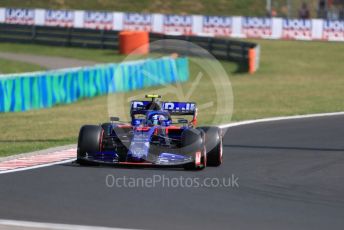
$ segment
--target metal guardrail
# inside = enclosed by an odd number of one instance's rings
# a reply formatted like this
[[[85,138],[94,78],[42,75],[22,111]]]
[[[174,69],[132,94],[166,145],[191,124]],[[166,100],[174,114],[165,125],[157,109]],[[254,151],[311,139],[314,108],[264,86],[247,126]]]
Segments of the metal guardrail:
[[[164,39],[176,39],[188,41],[193,43],[205,49],[215,57],[221,60],[226,60],[240,63],[247,64],[248,60],[248,50],[251,48],[256,48],[257,44],[249,42],[244,42],[235,40],[231,40],[224,38],[205,37],[193,36],[178,36],[158,34],[150,33],[150,41],[153,42],[157,40]],[[192,55],[193,51],[188,49],[188,47],[183,47],[184,49],[179,47],[178,51],[185,55]],[[173,49],[168,51],[173,52]]]
[[[56,27],[40,26],[21,25],[7,24],[0,23],[0,42],[10,42],[31,43],[49,45],[59,46],[63,46],[84,47],[91,48],[114,49],[118,49],[118,31],[100,30],[85,29]]]
[[[119,47],[118,31],[106,30],[98,30],[79,28],[74,28],[54,27],[44,26],[26,25],[8,24],[0,23],[0,42],[9,42],[30,43],[59,46],[66,46],[92,48],[111,49],[118,49]],[[239,64],[239,71],[247,71],[248,61],[248,49],[256,47],[257,44],[253,43],[227,39],[223,38],[189,36],[178,36],[150,33],[150,41],[154,41],[162,39],[176,39],[185,40],[196,44],[207,50],[218,59],[236,62]],[[189,55],[193,53],[188,48],[182,49],[179,46],[178,52],[183,55]],[[166,48],[165,52],[176,52]]]

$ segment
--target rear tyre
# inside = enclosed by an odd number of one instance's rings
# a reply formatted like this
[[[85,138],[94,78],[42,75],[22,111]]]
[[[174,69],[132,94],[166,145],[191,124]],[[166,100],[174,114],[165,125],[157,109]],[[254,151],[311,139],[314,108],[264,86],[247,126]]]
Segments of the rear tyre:
[[[210,166],[217,167],[221,165],[223,160],[223,146],[222,133],[220,128],[216,127],[200,127],[199,130],[203,130],[205,134],[205,142],[207,154],[207,160],[208,166]]]
[[[101,126],[91,125],[86,125],[81,127],[79,134],[77,152],[77,163],[78,163],[82,165],[96,165],[96,164],[88,162],[85,158],[90,155],[94,154],[100,151],[101,144],[103,136],[103,130]]]
[[[183,131],[181,139],[181,142],[184,153],[187,155],[193,154],[192,156],[194,160],[194,161],[185,165],[184,164],[184,169],[187,170],[200,170],[204,169],[207,165],[207,156],[204,141],[204,135],[203,131],[195,129],[188,129]]]

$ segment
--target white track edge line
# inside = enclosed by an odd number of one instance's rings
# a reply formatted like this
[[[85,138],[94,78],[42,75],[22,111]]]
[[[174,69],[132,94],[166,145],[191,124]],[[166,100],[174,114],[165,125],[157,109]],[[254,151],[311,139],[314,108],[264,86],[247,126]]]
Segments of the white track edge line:
[[[15,172],[24,171],[28,170],[41,168],[51,166],[65,163],[69,163],[75,161],[76,159],[77,158],[72,158],[74,159],[71,159],[60,161],[55,162],[51,163],[44,164],[38,165],[27,167],[20,168],[16,169],[1,171],[0,170],[0,174],[12,173]]]
[[[253,124],[258,123],[269,122],[285,120],[301,119],[306,118],[313,118],[330,116],[343,115],[344,115],[344,110],[343,112],[323,113],[314,114],[300,115],[287,116],[275,117],[259,119],[243,121],[220,125],[218,127],[222,129],[239,126]]]
[[[24,229],[27,228],[48,229],[57,230],[131,230],[127,228],[115,228],[105,227],[76,225],[48,223],[40,222],[22,221],[12,220],[0,219],[0,226],[4,226],[21,227]]]

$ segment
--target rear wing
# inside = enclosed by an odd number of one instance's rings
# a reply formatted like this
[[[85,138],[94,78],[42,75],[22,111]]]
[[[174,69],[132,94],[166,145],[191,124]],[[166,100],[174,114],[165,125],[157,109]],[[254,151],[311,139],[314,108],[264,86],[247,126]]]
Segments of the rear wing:
[[[197,107],[196,103],[192,102],[154,102],[160,105],[162,111],[165,111],[170,113],[170,115],[191,115],[195,117],[197,113]],[[149,110],[145,109],[152,103],[152,101],[131,101],[131,106],[130,113],[132,116],[136,114],[144,114]]]

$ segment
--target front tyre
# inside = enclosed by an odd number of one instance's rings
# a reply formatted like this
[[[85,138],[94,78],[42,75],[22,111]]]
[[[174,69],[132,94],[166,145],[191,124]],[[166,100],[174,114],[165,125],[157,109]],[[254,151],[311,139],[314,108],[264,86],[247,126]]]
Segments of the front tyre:
[[[84,159],[88,157],[86,156],[91,156],[96,153],[100,151],[102,139],[103,137],[103,130],[101,126],[91,125],[86,125],[81,127],[79,134],[78,140],[77,155],[77,163],[78,163],[82,165],[89,165],[89,163]]]
[[[193,162],[184,165],[184,169],[187,170],[200,170],[204,169],[207,165],[207,156],[204,139],[204,132],[200,130],[194,129],[188,129],[183,131],[182,135],[181,140],[182,147],[184,152],[188,155],[192,154]]]
[[[205,139],[207,154],[207,160],[208,166],[210,166],[217,167],[221,165],[223,161],[223,143],[222,132],[220,128],[216,127],[200,127],[199,130],[203,130],[205,134]]]

